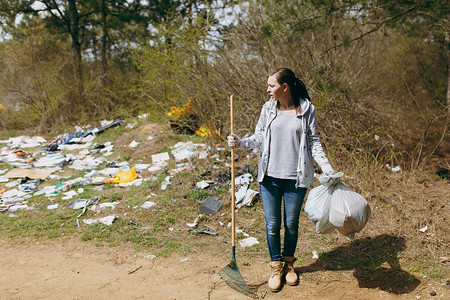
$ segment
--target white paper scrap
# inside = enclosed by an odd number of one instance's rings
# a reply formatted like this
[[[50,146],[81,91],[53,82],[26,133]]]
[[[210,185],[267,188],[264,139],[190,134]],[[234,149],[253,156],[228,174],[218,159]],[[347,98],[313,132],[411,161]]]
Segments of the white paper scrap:
[[[143,209],[148,209],[155,205],[156,205],[156,203],[151,201],[147,201],[143,203],[140,207]]]
[[[419,231],[423,233],[427,231],[428,230],[428,226],[426,226],[424,227],[419,229]]]
[[[259,241],[254,237],[250,237],[240,240],[239,241],[240,246],[243,247],[248,247],[252,246],[256,244],[259,244]]]
[[[152,159],[153,163],[157,163],[165,161],[170,160],[170,157],[168,152],[165,152],[161,153],[152,155]]]
[[[202,214],[201,214],[199,215],[195,218],[195,219],[193,223],[186,223],[187,226],[193,228],[197,226],[198,222],[202,216]]]
[[[108,226],[112,225],[112,224],[117,217],[118,219],[118,216],[114,215],[110,215],[112,216],[107,216],[102,218],[96,219],[85,219],[82,221],[86,224],[102,223]]]
[[[201,181],[196,183],[197,188],[204,189],[208,187],[209,185],[210,184],[205,181]]]
[[[47,205],[47,209],[51,210],[56,209],[58,208],[58,204],[49,204],[51,205]]]
[[[139,144],[139,142],[136,142],[134,139],[129,145],[129,147],[134,148],[138,146]]]

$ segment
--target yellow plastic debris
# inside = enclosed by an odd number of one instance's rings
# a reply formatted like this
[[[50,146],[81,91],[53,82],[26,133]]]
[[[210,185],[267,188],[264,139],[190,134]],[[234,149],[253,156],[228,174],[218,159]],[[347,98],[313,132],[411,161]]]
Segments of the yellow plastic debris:
[[[206,125],[201,125],[195,132],[197,135],[202,136],[207,136],[211,135],[211,133],[209,129]]]
[[[105,181],[107,183],[114,183],[118,184],[121,183],[125,183],[130,182],[139,177],[138,176],[138,175],[135,168],[134,168],[129,171],[127,171],[119,170],[117,174],[113,177],[115,178]]]
[[[1,103],[0,105],[0,110],[7,110]]]
[[[167,112],[166,115],[174,119],[178,119],[183,116],[189,113],[191,113],[193,108],[192,101],[189,99],[188,103],[182,108],[181,109],[175,106],[172,106],[170,112]]]

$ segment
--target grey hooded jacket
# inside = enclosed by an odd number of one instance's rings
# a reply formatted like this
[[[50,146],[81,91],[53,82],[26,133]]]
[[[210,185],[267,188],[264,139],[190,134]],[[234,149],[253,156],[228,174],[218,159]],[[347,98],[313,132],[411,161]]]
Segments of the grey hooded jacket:
[[[310,187],[313,183],[314,168],[312,157],[318,163],[324,173],[328,174],[334,172],[323,150],[320,140],[317,125],[316,113],[314,105],[307,99],[300,99],[300,105],[297,109],[297,117],[299,121],[299,125],[302,129],[302,134],[300,142],[300,146],[297,169],[297,178],[296,187]],[[262,181],[266,173],[268,165],[269,153],[272,155],[278,155],[275,153],[270,153],[270,147],[271,131],[269,130],[272,122],[277,117],[277,108],[276,110],[277,101],[271,99],[264,104],[261,111],[260,117],[253,135],[249,137],[240,140],[240,148],[259,148],[258,182]]]

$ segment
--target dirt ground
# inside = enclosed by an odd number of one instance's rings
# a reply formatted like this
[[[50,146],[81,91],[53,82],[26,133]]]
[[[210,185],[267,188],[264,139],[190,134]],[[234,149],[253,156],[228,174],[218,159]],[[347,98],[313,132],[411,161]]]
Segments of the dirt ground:
[[[230,257],[229,253],[214,257],[207,257],[191,255],[184,257],[173,256],[169,258],[156,257],[152,259],[144,254],[125,247],[98,247],[90,243],[74,239],[60,239],[41,242],[10,239],[0,240],[0,249],[2,256],[0,263],[0,299],[186,299],[251,299],[234,291],[223,282],[218,275],[219,270],[228,264]],[[411,292],[400,294],[389,293],[378,288],[360,288],[353,270],[333,271],[316,271],[312,270],[302,273],[305,268],[298,266],[301,282],[296,287],[286,286],[278,293],[274,294],[266,291],[267,267],[263,259],[251,258],[249,262],[238,262],[239,268],[246,280],[253,285],[259,286],[258,293],[266,299],[412,299],[450,299],[450,293],[444,282],[439,282],[426,277],[421,279]],[[431,296],[432,290],[437,295]]]

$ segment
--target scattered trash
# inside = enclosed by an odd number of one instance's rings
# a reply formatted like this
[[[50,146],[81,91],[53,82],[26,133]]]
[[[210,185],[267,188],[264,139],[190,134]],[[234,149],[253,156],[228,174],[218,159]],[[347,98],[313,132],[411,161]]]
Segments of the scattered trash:
[[[139,207],[143,209],[148,209],[155,205],[156,205],[156,203],[151,201],[147,201],[143,203],[143,204]]]
[[[88,225],[98,223],[102,223],[108,226],[112,225],[112,223],[119,217],[115,215],[110,215],[112,216],[107,216],[102,218],[94,219],[84,219],[83,222]]]
[[[240,208],[245,205],[247,206],[251,206],[256,196],[259,192],[249,189],[249,184],[253,181],[253,177],[251,173],[247,173],[242,175],[235,178],[236,191],[235,192],[235,198],[236,208]]]
[[[419,229],[419,231],[423,233],[427,231],[428,230],[428,226],[426,226]]]
[[[18,186],[21,191],[25,191],[34,192],[40,190],[37,188],[42,182],[42,180],[38,178],[39,179],[33,179],[25,178],[18,181],[20,186]]]
[[[195,229],[190,229],[190,231],[195,233],[199,234],[214,235],[212,236],[218,235],[218,233],[209,229],[201,228],[193,228]]]
[[[148,169],[150,166],[150,164],[135,164],[135,168],[137,172],[142,172],[144,170]]]
[[[215,214],[223,205],[223,202],[222,202],[218,200],[220,198],[216,197],[207,197],[203,204],[199,207],[199,210],[209,216],[211,216]]]
[[[248,247],[252,246],[256,244],[259,244],[259,241],[254,237],[249,237],[238,241],[241,247]]]
[[[135,168],[134,168],[129,171],[127,171],[119,170],[112,180],[107,180],[106,183],[117,183],[115,184],[121,183],[125,183],[130,182],[139,177],[138,176],[138,175]]]
[[[39,136],[32,136],[34,137],[26,136],[17,136],[19,137],[14,137],[10,138],[7,142],[8,147],[13,148],[33,148],[41,146],[43,143],[47,143],[45,139]]]
[[[123,187],[135,186],[139,186],[142,185],[143,181],[143,179],[141,178],[137,179],[136,179],[132,181],[123,183],[119,183],[118,186]]]
[[[66,191],[75,186],[79,185],[80,183],[75,180],[70,180],[70,181],[59,183],[55,186],[54,191],[51,193],[54,194]]]
[[[26,204],[15,204],[17,205],[13,205],[8,208],[8,211],[12,212],[20,210],[29,210],[33,208],[31,207],[30,207]]]
[[[235,185],[236,185],[251,184],[249,183],[253,182],[253,176],[249,173],[245,173],[247,174],[244,174],[235,178]]]
[[[155,164],[167,161],[168,160],[170,160],[170,157],[168,152],[165,152],[161,153],[152,155],[152,162]]]
[[[57,204],[50,204],[46,206],[46,209],[51,210],[57,209],[59,205],[60,204],[55,203]]]
[[[60,199],[65,200],[71,199],[75,196],[78,195],[78,192],[72,190],[70,191],[62,193],[65,195],[65,196]]]
[[[106,159],[102,157],[96,158],[92,156],[89,155],[82,159],[75,159],[69,166],[70,168],[78,170],[88,170],[97,168],[102,162],[106,161]]]
[[[156,255],[149,254],[149,255],[144,256],[144,258],[147,258],[152,260],[156,258]]]
[[[189,258],[181,258],[180,261],[182,263],[189,261]]]
[[[394,167],[390,167],[389,164],[386,164],[386,168],[391,171],[395,173],[399,172],[400,170],[401,172],[401,167],[399,166]]]
[[[101,185],[106,183],[107,178],[102,176],[96,176],[91,179],[91,184],[96,185]]]
[[[128,146],[132,148],[133,148],[137,147],[140,143],[135,141],[134,139]]]
[[[12,181],[14,182],[9,182],[6,184],[4,185],[9,188],[16,186],[20,185],[19,184],[19,182],[17,181]]]
[[[136,222],[132,220],[130,220],[129,224],[130,222],[130,224],[135,226],[139,226],[140,225]]]
[[[98,203],[100,198],[98,197],[93,197],[95,198],[85,199],[76,199],[71,202],[68,206],[68,208],[74,209],[78,209],[85,208],[91,205]]]
[[[170,148],[172,148],[172,155],[174,156],[175,160],[175,161],[190,160],[195,157],[200,158],[198,159],[206,158],[207,154],[206,150],[199,150],[202,149],[206,149],[206,145],[204,144],[195,144],[191,141],[187,141],[189,142],[179,142]]]
[[[318,259],[319,258],[318,254],[316,250],[313,250],[312,253],[313,254],[312,258],[314,259]]]
[[[36,168],[53,167],[61,167],[67,164],[68,160],[65,155],[59,154],[49,154],[33,162],[33,166]]]
[[[90,209],[94,211],[98,211],[102,210],[106,208],[110,208],[111,210],[115,209],[115,208],[120,202],[118,201],[114,201],[116,202],[107,202],[101,203],[97,205],[97,204],[92,205],[92,207]]]
[[[4,175],[3,176],[3,177],[8,178],[24,178],[35,179],[39,179],[43,180],[47,178],[54,170],[46,170],[28,169],[14,168]]]
[[[176,165],[177,168],[170,170],[169,171],[169,175],[173,175],[172,176],[184,171],[188,171],[193,170],[193,166],[189,163],[181,163]]]
[[[198,221],[204,216],[201,214],[199,215],[198,215],[192,223],[186,223],[187,226],[193,228],[197,226],[198,225]]]
[[[242,185],[236,193],[236,208],[240,208],[245,205],[247,206],[251,206],[254,200],[259,193],[259,192],[250,189],[249,190],[247,185]]]
[[[196,183],[197,188],[204,189],[208,187],[209,187],[210,184],[208,182],[204,181],[201,181]]]
[[[246,237],[250,237],[248,236],[250,235],[244,232],[242,231],[244,230],[242,230],[237,227],[236,228],[236,233],[240,233]],[[227,227],[231,227],[231,223],[227,224],[230,225]]]
[[[168,186],[172,184],[170,181],[171,176],[166,176],[163,182],[161,182],[161,190],[166,190]]]

